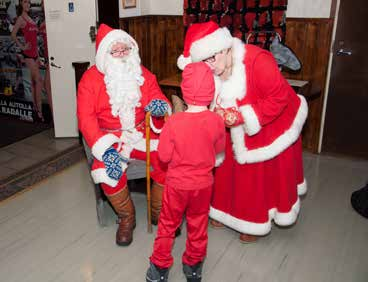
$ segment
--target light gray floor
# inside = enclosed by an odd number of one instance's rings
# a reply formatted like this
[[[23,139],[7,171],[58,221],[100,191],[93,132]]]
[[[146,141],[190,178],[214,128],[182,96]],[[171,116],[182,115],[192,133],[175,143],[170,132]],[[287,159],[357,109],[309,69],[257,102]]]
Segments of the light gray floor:
[[[154,239],[154,235],[146,233],[146,222],[145,195],[135,193],[133,197],[137,208],[137,227],[135,231],[133,244],[127,248],[117,247],[114,242],[115,225],[111,224],[105,228],[101,228],[97,225],[93,192],[85,162],[81,162],[66,170],[41,182],[28,191],[12,199],[0,203],[0,281],[10,282],[15,281],[69,281],[143,281]],[[275,226],[269,236],[260,239],[257,243],[245,245],[239,243],[237,233],[228,229],[222,230],[209,229],[209,247],[204,269],[204,282],[212,281],[227,282],[237,281],[252,282],[368,282],[368,220],[358,215],[350,206],[350,195],[352,191],[363,186],[368,177],[368,162],[305,154],[304,158],[306,177],[309,183],[309,192],[302,202],[301,214],[296,225],[290,228],[282,229]],[[177,238],[173,254],[176,262],[170,272],[170,281],[185,281],[181,269],[181,254],[184,248],[185,235]]]

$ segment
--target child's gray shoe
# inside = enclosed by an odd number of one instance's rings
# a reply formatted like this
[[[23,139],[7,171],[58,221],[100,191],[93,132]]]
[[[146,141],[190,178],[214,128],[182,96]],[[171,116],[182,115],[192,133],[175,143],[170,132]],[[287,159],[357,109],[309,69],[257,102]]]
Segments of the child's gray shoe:
[[[168,282],[168,278],[169,270],[168,268],[161,268],[150,262],[150,266],[147,271],[146,276],[146,282]]]
[[[188,265],[183,263],[183,271],[186,277],[187,281],[188,282],[201,282],[202,274],[202,270],[203,262],[200,262],[192,266],[190,266]]]

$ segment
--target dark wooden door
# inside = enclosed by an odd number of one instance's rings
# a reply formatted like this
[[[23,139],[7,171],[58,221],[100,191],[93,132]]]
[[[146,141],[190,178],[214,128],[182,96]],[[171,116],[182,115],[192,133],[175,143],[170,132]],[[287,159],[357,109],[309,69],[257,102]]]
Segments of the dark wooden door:
[[[338,19],[335,42],[330,84],[327,103],[324,136],[322,146],[322,152],[330,152],[366,158],[368,158],[368,37],[367,33],[368,21],[368,8],[366,0],[357,0],[353,3],[348,0],[341,0]]]
[[[104,23],[112,27],[113,28],[119,28],[119,2],[116,0],[114,1],[110,0],[98,0],[98,22],[99,24]]]

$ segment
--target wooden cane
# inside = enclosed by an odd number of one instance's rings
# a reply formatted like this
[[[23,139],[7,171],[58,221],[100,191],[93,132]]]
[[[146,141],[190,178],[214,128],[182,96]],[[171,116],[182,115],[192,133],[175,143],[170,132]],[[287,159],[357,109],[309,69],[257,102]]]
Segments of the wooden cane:
[[[146,138],[146,183],[147,203],[147,231],[148,233],[152,233],[151,211],[151,191],[150,170],[150,119],[151,115],[149,111],[146,114],[145,120]]]

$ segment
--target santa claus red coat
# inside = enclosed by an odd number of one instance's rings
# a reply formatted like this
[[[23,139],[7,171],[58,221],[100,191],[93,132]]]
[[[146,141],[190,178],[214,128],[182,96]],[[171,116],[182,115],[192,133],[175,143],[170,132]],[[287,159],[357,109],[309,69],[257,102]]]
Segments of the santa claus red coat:
[[[269,52],[252,45],[243,44],[239,39],[232,37],[226,28],[219,28],[216,24],[209,22],[195,26],[188,30],[183,54],[178,61],[179,67],[191,60],[196,61],[205,59],[212,56],[217,52],[232,47],[232,73],[228,80],[222,82],[217,78],[217,95],[211,107],[232,108],[238,110],[241,114],[244,122],[227,130],[227,137],[224,163],[215,170],[215,187],[210,212],[210,217],[242,233],[257,235],[266,235],[271,229],[271,221],[283,226],[292,224],[296,221],[300,207],[299,195],[306,193],[306,184],[303,173],[301,140],[300,136],[302,128],[307,116],[308,108],[304,97],[297,95],[281,74],[273,57]]]
[[[112,110],[111,99],[106,87],[105,60],[105,55],[109,47],[122,36],[134,45],[132,52],[138,53],[138,48],[135,41],[128,34],[121,30],[113,30],[107,27],[105,31],[102,29],[101,33],[97,35],[97,47],[96,64],[85,72],[79,84],[77,109],[79,128],[92,152],[94,159],[91,175],[95,183],[102,183],[107,184],[111,191],[105,191],[108,195],[114,192],[114,187],[126,185],[126,174],[119,182],[107,176],[102,157],[105,151],[111,146],[115,147],[122,156],[129,158],[145,159],[146,144],[145,137],[145,108],[152,100],[157,99],[168,101],[158,86],[156,78],[152,73],[142,66],[140,73],[142,83],[139,87],[140,97],[135,106],[129,108],[133,109],[130,118],[123,119],[118,115],[114,115]],[[151,158],[153,168],[152,177],[157,183],[164,183],[165,174],[158,162],[157,153],[153,151]],[[151,150],[156,151],[158,143],[158,135],[153,132],[151,134]],[[158,128],[163,126],[162,120],[155,123]],[[126,112],[121,115],[127,115],[130,113]],[[126,120],[124,125],[122,120]]]
[[[307,105],[304,98],[296,94],[280,73],[271,54],[257,47],[250,45],[246,45],[234,38],[233,49],[233,73],[229,80],[222,83],[217,103],[223,108],[236,107],[241,112],[245,123],[228,130],[227,139],[227,146],[224,163],[216,170],[214,193],[210,213],[210,217],[217,220],[242,233],[257,235],[267,234],[271,228],[271,220],[280,225],[289,225],[294,223],[297,218],[300,206],[298,194],[305,194],[306,187],[303,174],[301,141],[299,136],[307,114]]]

